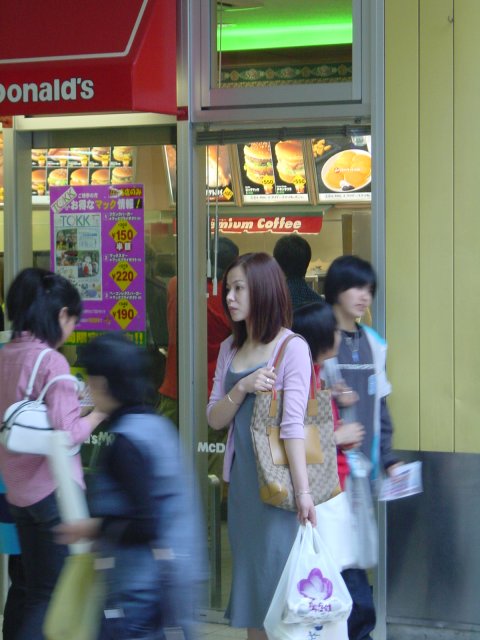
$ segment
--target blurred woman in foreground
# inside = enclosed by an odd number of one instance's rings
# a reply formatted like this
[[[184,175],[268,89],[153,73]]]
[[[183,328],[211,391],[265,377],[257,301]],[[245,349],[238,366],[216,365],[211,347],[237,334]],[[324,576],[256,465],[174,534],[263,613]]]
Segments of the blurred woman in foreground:
[[[88,374],[88,382],[94,403],[109,416],[105,427],[115,436],[112,444],[104,448],[98,471],[93,480],[89,501],[92,518],[78,522],[60,525],[57,530],[60,541],[70,543],[84,537],[96,540],[95,547],[102,557],[114,559],[104,571],[107,585],[107,595],[99,640],[119,640],[135,638],[163,639],[166,627],[181,627],[186,638],[191,638],[196,587],[202,576],[203,541],[192,493],[191,480],[182,459],[177,431],[169,421],[155,414],[146,397],[150,382],[148,354],[120,334],[108,334],[95,339],[83,348],[81,361]]]

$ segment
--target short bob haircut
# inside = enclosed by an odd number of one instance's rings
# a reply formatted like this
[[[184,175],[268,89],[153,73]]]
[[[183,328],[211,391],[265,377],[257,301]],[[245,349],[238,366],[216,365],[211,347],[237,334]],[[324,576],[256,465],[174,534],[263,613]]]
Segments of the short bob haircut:
[[[290,328],[292,320],[292,305],[284,274],[275,259],[265,253],[245,253],[231,263],[224,273],[222,293],[223,306],[232,326],[235,347],[240,348],[247,338],[246,321],[232,322],[226,299],[228,292],[227,284],[228,275],[233,268],[241,267],[244,271],[249,291],[250,303],[250,320],[253,340],[266,344],[273,340],[282,327]]]
[[[369,286],[373,297],[376,291],[377,281],[375,272],[371,264],[367,261],[357,256],[351,255],[345,255],[335,259],[331,264],[327,272],[324,285],[324,293],[327,304],[335,305],[338,301],[338,296],[345,291],[352,288],[359,288]]]
[[[59,312],[66,307],[68,316],[79,319],[82,312],[82,303],[80,295],[75,286],[67,279],[50,271],[38,268],[26,268],[17,275],[10,286],[6,299],[6,308],[8,317],[12,324],[12,337],[18,337],[23,332],[29,332],[37,338],[55,348],[62,342],[62,331],[59,321]]]
[[[101,376],[106,379],[110,395],[123,406],[127,406],[151,404],[154,390],[151,372],[151,361],[148,352],[143,348],[138,346],[121,333],[113,332],[96,337],[80,349],[79,362],[86,370],[88,375],[95,376]]]
[[[281,237],[276,243],[273,251],[273,255],[285,274],[287,278],[304,278],[311,259],[311,248],[308,242],[302,237],[296,234],[289,234],[291,235]]]
[[[304,305],[295,310],[294,314],[292,330],[304,337],[308,344],[314,361],[334,347],[335,341],[335,332],[338,328],[338,324],[335,315],[331,306],[323,301],[319,301]]]

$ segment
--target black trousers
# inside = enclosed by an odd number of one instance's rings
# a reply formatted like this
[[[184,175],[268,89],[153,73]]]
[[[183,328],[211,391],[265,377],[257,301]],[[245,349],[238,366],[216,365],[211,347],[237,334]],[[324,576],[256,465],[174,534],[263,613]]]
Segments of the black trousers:
[[[352,611],[348,620],[348,632],[349,640],[371,640],[370,634],[375,627],[376,621],[376,617],[372,589],[369,583],[366,571],[362,569],[347,569],[342,572],[342,576],[347,586],[353,601]]]

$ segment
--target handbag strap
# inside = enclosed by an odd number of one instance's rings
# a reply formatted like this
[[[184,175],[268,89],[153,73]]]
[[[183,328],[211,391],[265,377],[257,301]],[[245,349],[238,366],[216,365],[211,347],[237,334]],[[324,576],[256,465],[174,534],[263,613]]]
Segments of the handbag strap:
[[[38,356],[29,379],[24,400],[29,400],[32,393],[35,380],[41,363],[45,355],[53,349],[50,348],[45,348]],[[62,374],[51,379],[43,388],[35,401],[39,403],[43,402],[43,400],[48,390],[53,383],[62,380],[69,380],[75,383],[79,391],[80,387],[80,381],[74,376],[70,374]]]
[[[47,348],[40,352],[35,363],[27,385],[26,394],[24,399],[29,400],[32,393],[33,388],[36,377],[41,363],[45,355],[53,349]]]
[[[74,376],[70,374],[62,374],[51,379],[44,387],[35,401],[39,403],[43,402],[43,400],[48,390],[52,384],[61,380],[68,380],[73,382],[77,385],[77,390],[80,390],[80,381]]]
[[[316,377],[310,348],[308,347],[309,358],[311,369],[309,395],[307,410],[309,416],[318,414],[318,403],[316,397]],[[308,344],[304,337],[299,334],[293,333],[286,337],[279,347],[272,365],[276,370],[282,361],[288,344],[293,338],[299,338]],[[272,392],[272,402],[270,411],[272,416],[276,415],[277,390],[273,387]]]

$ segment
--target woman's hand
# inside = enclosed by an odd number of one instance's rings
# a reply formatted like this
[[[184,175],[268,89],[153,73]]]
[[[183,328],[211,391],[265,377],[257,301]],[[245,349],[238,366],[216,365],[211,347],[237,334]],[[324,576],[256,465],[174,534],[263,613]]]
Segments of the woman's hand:
[[[333,384],[331,389],[332,395],[340,407],[349,407],[353,405],[358,402],[359,398],[358,394],[349,387],[342,381],[337,383]]]
[[[238,383],[238,389],[245,393],[255,393],[259,391],[271,391],[272,388],[276,379],[276,374],[273,367],[263,367],[241,379]]]
[[[404,463],[403,461],[399,461],[387,467],[386,471],[388,476],[390,477],[394,477],[400,468],[401,467],[402,467]]]
[[[334,433],[335,444],[342,449],[348,449],[360,446],[364,438],[365,430],[362,424],[358,422],[355,422],[344,424],[341,420],[338,426]]]
[[[55,535],[55,539],[58,544],[72,544],[83,539],[93,539],[97,537],[99,532],[101,519],[97,518],[88,518],[71,522],[58,524],[53,530]]]
[[[296,496],[297,513],[297,517],[299,522],[304,525],[309,520],[314,528],[317,523],[315,507],[313,501],[311,494],[304,493]]]

